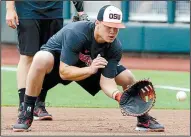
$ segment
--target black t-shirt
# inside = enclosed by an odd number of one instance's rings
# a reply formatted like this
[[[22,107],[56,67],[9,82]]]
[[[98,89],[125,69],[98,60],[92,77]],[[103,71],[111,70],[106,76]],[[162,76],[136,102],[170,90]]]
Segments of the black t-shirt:
[[[80,22],[71,23],[62,28],[62,29],[50,38],[46,44],[41,47],[41,49],[51,50],[56,51],[61,53],[60,58],[61,61],[69,65],[71,65],[79,67],[89,66],[91,64],[92,60],[96,58],[98,54],[105,58],[108,62],[107,66],[103,69],[102,70],[102,74],[106,77],[110,78],[114,78],[116,76],[116,72],[117,66],[122,56],[122,49],[120,41],[116,38],[112,43],[108,43],[100,44],[95,41],[94,34],[95,24],[94,22],[84,21],[78,21]]]
[[[63,1],[37,1],[33,0],[31,1],[25,0],[23,1],[15,1],[15,5],[16,9],[19,19],[50,19],[63,18]]]

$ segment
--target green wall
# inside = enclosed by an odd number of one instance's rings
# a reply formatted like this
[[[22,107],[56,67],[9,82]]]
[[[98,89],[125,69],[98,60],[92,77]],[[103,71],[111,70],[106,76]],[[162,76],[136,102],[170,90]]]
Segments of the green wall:
[[[121,41],[123,46],[123,50],[125,51],[146,52],[156,52],[161,53],[159,52],[172,53],[190,53],[190,25],[188,24],[174,24],[172,25],[163,23],[159,24],[160,23],[156,24],[150,23],[151,24],[141,23],[134,24],[132,23],[127,23],[126,25],[126,29],[124,29],[120,30],[118,37]]]

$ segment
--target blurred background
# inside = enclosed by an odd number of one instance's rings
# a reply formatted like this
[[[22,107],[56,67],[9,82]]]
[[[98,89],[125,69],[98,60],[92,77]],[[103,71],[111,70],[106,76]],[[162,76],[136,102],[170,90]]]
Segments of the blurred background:
[[[84,1],[85,12],[89,15],[90,20],[94,21],[96,18],[98,10],[104,5],[108,4],[112,4],[122,9],[123,15],[123,21],[126,25],[126,29],[121,30],[118,36],[121,41],[123,45],[123,49],[125,52],[148,53],[175,53],[189,55],[190,51],[190,1]],[[5,12],[6,14],[5,5],[5,1],[1,1],[1,42],[4,44],[10,44],[17,45],[17,36],[16,31],[8,27],[5,20]],[[71,18],[76,12],[74,7],[71,1],[64,1],[64,9],[63,11],[65,20],[64,24],[71,22]]]

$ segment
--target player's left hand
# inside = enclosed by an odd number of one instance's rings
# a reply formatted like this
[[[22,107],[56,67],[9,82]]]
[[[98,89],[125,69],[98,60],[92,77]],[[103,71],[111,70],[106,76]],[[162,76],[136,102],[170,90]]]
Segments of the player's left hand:
[[[120,100],[120,105],[121,111],[123,115],[136,116],[140,116],[145,114],[146,113],[154,106],[156,98],[155,90],[153,86],[152,82],[146,79],[138,81],[126,89],[123,93]]]

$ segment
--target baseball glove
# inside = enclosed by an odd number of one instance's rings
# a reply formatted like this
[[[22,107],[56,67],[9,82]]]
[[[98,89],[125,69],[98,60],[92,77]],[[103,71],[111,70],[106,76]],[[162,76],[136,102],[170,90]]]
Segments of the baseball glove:
[[[83,21],[90,21],[87,14],[83,14],[79,16],[80,15],[77,15],[73,16],[72,22]]]
[[[121,109],[121,113],[125,116],[140,116],[146,113],[154,106],[156,98],[155,90],[152,83],[148,80],[144,79],[145,80],[141,80],[130,86],[124,91],[122,95],[120,100],[119,105]]]

